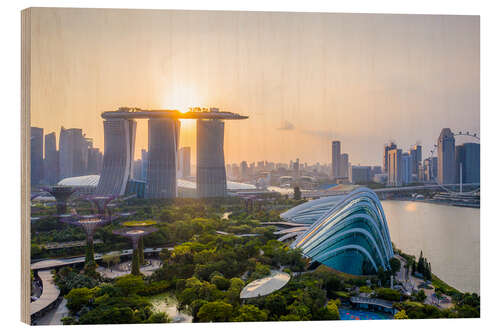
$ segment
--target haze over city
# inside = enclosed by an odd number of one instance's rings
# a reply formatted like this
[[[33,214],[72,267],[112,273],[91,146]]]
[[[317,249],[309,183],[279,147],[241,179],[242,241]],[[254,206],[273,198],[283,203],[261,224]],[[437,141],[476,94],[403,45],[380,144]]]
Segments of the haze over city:
[[[287,161],[298,158],[305,162],[329,162],[331,158],[331,140],[342,140],[342,149],[349,153],[352,164],[380,165],[383,144],[393,138],[403,149],[419,141],[426,157],[443,127],[479,133],[479,16],[377,15],[352,14],[166,11],[95,10],[47,9],[34,12],[32,18],[32,100],[31,125],[44,128],[45,133],[59,132],[60,126],[81,128],[103,150],[103,132],[101,112],[125,106],[187,110],[191,106],[212,106],[250,116],[246,121],[228,123],[225,130],[226,163],[261,160]],[[182,120],[180,146],[192,146],[192,153],[196,154],[196,128],[194,120]],[[135,158],[148,143],[147,121],[138,121]]]

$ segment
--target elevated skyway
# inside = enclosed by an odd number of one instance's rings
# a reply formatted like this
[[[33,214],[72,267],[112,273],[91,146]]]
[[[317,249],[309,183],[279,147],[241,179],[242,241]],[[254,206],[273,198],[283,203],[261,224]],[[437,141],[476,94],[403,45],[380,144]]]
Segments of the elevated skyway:
[[[141,119],[164,118],[187,119],[209,119],[232,120],[248,119],[248,116],[241,115],[233,112],[221,111],[217,108],[203,109],[205,108],[191,108],[186,112],[182,112],[178,110],[163,109],[153,110],[146,110],[138,108],[123,107],[113,111],[104,111],[101,115],[102,118],[107,119]]]

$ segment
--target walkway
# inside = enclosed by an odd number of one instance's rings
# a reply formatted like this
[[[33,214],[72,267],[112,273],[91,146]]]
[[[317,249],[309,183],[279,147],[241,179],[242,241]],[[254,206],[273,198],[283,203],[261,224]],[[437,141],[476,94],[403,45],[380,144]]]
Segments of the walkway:
[[[52,274],[50,270],[46,270],[42,271],[39,271],[38,274],[42,282],[43,290],[41,295],[39,299],[35,301],[30,303],[30,313],[32,320],[40,317],[49,307],[55,303],[59,296],[60,292],[56,285],[54,284]]]
[[[290,275],[286,273],[278,271],[273,270],[270,276],[260,279],[253,281],[247,285],[243,288],[240,294],[240,298],[244,299],[251,298],[268,295],[275,291],[280,289],[286,285],[290,279]]]
[[[59,305],[58,306],[58,307],[48,312],[35,323],[37,325],[62,325],[62,318],[66,317],[70,315],[70,310],[66,307],[67,303],[67,299],[63,299]]]
[[[52,259],[49,259],[36,262],[31,264],[31,269],[34,270],[50,269],[64,266],[69,265],[77,264],[85,262],[85,257],[84,256],[80,257],[70,258]],[[143,253],[157,253],[161,252],[164,248],[145,248]],[[120,251],[120,256],[132,255],[133,251],[132,249],[128,249]],[[94,258],[96,260],[101,260],[104,254],[95,253]],[[173,250],[173,247],[168,247],[167,250]],[[116,252],[115,250],[111,252]]]
[[[381,299],[364,297],[351,297],[350,299],[351,303],[356,304],[364,304],[377,306],[389,309],[393,309],[393,302]]]

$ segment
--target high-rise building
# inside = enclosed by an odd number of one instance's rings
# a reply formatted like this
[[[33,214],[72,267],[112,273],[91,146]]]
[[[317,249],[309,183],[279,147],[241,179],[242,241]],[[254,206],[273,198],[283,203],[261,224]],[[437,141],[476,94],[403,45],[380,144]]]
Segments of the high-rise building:
[[[203,120],[199,119],[197,123],[197,171],[196,180],[198,197],[221,197],[226,195],[227,188],[227,184],[224,157],[224,122],[219,120]]]
[[[460,181],[460,174],[462,177],[462,183],[466,184],[469,183],[480,183],[480,144],[476,143],[465,143],[462,145],[456,146],[455,152],[456,162],[456,171],[457,183],[461,182]]]
[[[101,151],[100,153],[99,149],[94,147],[90,147],[88,150],[87,167],[87,174],[92,175],[96,175],[101,173],[102,167],[102,161],[103,157]]]
[[[69,177],[81,176],[86,174],[87,168],[87,154],[88,146],[81,129],[75,128],[66,129],[61,126],[59,144],[59,168],[60,178],[63,179]]]
[[[108,119],[104,121],[104,153],[100,178],[95,193],[102,195],[124,195],[128,181],[132,178],[132,171],[134,158],[136,127],[137,124],[135,120],[123,119]]]
[[[414,161],[411,154],[409,153],[403,153],[401,156],[401,161],[402,165],[401,170],[402,174],[401,176],[402,184],[408,184],[412,182],[412,177],[414,164]],[[418,172],[418,165],[416,171]]]
[[[349,176],[349,156],[347,153],[343,153],[340,157],[340,177],[345,178]]]
[[[177,180],[176,176],[177,170],[177,157],[180,127],[180,121],[176,119],[164,118],[153,118],[148,120],[149,132],[148,157],[148,164],[147,179],[145,193],[145,198],[175,198],[177,195]]]
[[[455,141],[454,136],[452,132],[449,128],[443,128],[438,139],[438,172],[437,179],[440,184],[454,184],[456,180],[455,171],[456,171],[455,156]]]
[[[351,170],[350,175],[351,173],[350,181],[354,184],[365,184],[369,182],[370,180],[371,167],[369,166],[351,166]]]
[[[44,174],[43,171],[44,166],[43,161],[43,142],[44,138],[43,133],[43,128],[31,127],[31,135],[30,140],[31,150],[30,154],[31,162],[31,185],[38,185],[42,182]]]
[[[56,135],[55,131],[45,135],[45,150],[44,171],[44,175],[45,181],[48,185],[52,185],[56,184],[59,180],[59,153],[57,149],[56,140]]]
[[[387,144],[384,146],[383,163],[383,171],[384,173],[388,173],[389,169],[389,151],[396,148],[397,147],[395,143],[391,142],[392,143]]]
[[[395,186],[401,186],[402,182],[402,150],[395,148],[388,151],[388,185]]]
[[[332,177],[335,179],[341,177],[341,142],[339,141],[332,141]]]
[[[300,162],[298,157],[295,162],[293,164],[293,174],[296,180],[298,181],[298,179],[300,176]]]
[[[142,149],[141,152],[141,176],[140,180],[145,181],[147,180],[148,159],[148,153],[146,149]]]
[[[249,170],[247,161],[242,161],[240,165],[240,169],[241,177],[242,179],[246,179],[249,175]]]
[[[135,180],[141,180],[142,174],[142,160],[140,159],[133,161],[133,167],[132,178]]]
[[[190,162],[191,154],[191,148],[189,147],[182,147],[179,151],[179,161],[178,166],[179,174],[179,178],[183,178],[190,177],[191,175],[191,160]]]
[[[421,165],[422,161],[422,146],[417,144],[410,148],[411,166],[411,178],[416,181],[421,180],[420,178],[419,180],[418,174],[419,166]]]
[[[382,167],[380,166],[373,166],[371,167],[371,171],[370,178],[372,179],[378,174],[382,174]]]

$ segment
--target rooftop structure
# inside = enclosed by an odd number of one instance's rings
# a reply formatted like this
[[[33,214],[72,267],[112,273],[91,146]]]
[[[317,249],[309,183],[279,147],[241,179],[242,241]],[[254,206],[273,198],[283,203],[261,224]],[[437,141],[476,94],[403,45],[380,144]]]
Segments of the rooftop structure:
[[[113,111],[106,111],[101,114],[102,119],[141,119],[164,118],[187,119],[228,119],[234,120],[247,119],[249,116],[238,115],[240,114],[225,111],[221,111],[217,108],[202,108],[198,107],[190,108],[188,112],[182,112],[178,110],[161,109],[157,110],[144,110],[139,108],[129,107],[121,107],[117,110]]]
[[[275,291],[280,289],[288,283],[290,279],[290,275],[286,273],[277,271],[273,271],[271,275],[251,282],[243,288],[240,294],[240,298],[245,299],[263,296],[270,294]]]

